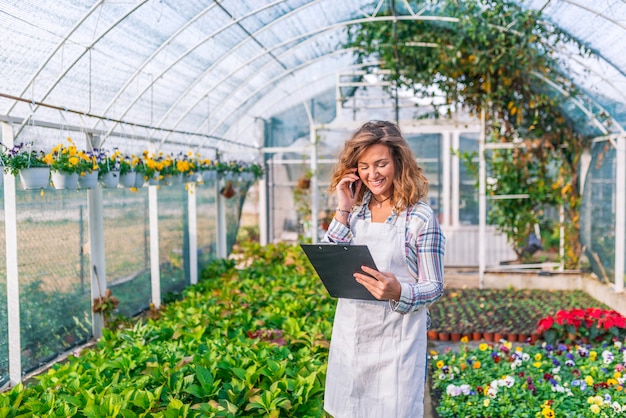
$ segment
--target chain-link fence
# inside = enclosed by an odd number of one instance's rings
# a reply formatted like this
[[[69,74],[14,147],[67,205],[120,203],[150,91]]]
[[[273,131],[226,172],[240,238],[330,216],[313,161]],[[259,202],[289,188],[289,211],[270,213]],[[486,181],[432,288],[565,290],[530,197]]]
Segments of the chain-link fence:
[[[90,249],[89,244],[87,192],[83,190],[66,191],[49,189],[44,192],[22,190],[17,187],[17,222],[22,372],[27,373],[45,364],[58,355],[92,337]],[[127,316],[135,315],[147,309],[151,301],[148,188],[120,189],[103,189],[104,241],[107,285],[119,300],[118,313]],[[180,292],[189,282],[189,243],[188,192],[184,184],[158,188],[159,258],[162,300],[167,301],[170,295]],[[197,219],[198,270],[215,258],[217,235],[216,221],[217,217],[216,201],[217,189],[215,182],[197,185],[195,192]],[[0,315],[0,387],[9,380],[9,353],[4,194],[0,186]],[[241,210],[250,183],[235,182],[238,193],[232,198],[226,200],[227,248],[231,248],[236,238]]]

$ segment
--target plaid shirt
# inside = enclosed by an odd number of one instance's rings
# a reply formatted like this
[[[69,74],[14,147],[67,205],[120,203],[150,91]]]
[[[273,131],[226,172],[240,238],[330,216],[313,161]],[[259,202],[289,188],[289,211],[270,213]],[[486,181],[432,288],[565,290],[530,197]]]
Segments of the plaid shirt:
[[[405,231],[405,252],[408,268],[413,276],[418,278],[416,283],[401,283],[402,287],[399,303],[393,307],[395,311],[404,314],[417,310],[420,306],[432,304],[442,296],[444,288],[444,278],[443,259],[446,241],[432,208],[425,203],[420,202],[407,208],[407,219]],[[371,195],[368,191],[364,197],[362,206],[356,208],[349,214],[347,227],[333,218],[323,241],[335,243],[352,243],[352,233],[349,226],[353,218],[360,219],[371,222],[371,212],[368,206]],[[394,210],[384,223],[390,224],[394,223],[398,215]]]

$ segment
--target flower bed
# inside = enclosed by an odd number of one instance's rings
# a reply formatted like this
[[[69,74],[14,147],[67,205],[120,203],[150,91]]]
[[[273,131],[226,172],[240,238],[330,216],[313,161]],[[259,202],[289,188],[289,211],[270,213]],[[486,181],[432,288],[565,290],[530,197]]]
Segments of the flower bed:
[[[442,299],[437,302],[430,307],[432,323],[431,329],[444,332],[470,336],[477,334],[482,338],[492,339],[495,333],[506,339],[509,334],[526,336],[523,341],[537,332],[537,327],[539,320],[549,315],[554,315],[559,309],[586,308],[608,309],[608,306],[601,303],[582,291],[558,291],[499,289],[447,289]]]
[[[440,418],[455,417],[621,417],[626,415],[626,402],[624,365],[626,361],[626,352],[621,342],[596,346],[588,345],[553,345],[545,343],[533,346],[526,344],[516,345],[506,341],[495,344],[482,343],[478,348],[471,348],[462,342],[459,352],[449,351],[442,353],[431,351],[430,356],[431,377],[434,402]]]

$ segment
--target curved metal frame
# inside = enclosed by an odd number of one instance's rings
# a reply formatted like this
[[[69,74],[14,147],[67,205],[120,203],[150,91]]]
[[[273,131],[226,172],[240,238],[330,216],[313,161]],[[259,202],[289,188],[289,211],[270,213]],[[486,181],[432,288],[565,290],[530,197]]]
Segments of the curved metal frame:
[[[54,89],[63,79],[67,74],[91,49],[96,44],[102,39],[122,21],[124,20],[149,0],[140,0],[124,14],[114,22],[105,30],[92,42],[88,45],[82,53],[77,56],[74,60],[57,78],[51,85],[43,96],[39,101],[44,101]],[[20,126],[14,134],[16,138],[23,129],[39,107],[40,106],[34,106],[31,110],[30,114],[25,118]]]
[[[254,61],[269,54],[275,50],[304,37],[317,37],[329,31],[354,24],[377,21],[402,20],[427,20],[457,22],[459,19],[442,16],[420,16],[426,8],[417,13],[408,5],[410,15],[398,16],[376,16],[378,9],[369,17],[353,19],[335,23],[298,36],[267,49],[243,65],[228,74],[234,74]],[[57,77],[42,96],[41,101],[45,100],[67,74],[85,55],[95,45],[120,23],[145,4],[148,0],[139,0],[95,38]],[[173,34],[154,52],[150,55],[119,90],[107,106],[107,110],[111,109],[131,83],[152,60],[187,28],[216,6],[221,6],[214,1],[191,20]],[[105,0],[98,0],[70,30],[47,57],[29,80],[23,90],[25,92],[51,60],[85,21],[90,16],[102,6]],[[232,48],[220,57],[189,84],[185,90],[170,106],[163,117],[156,123],[155,128],[163,127],[165,121],[187,94],[191,91],[218,65],[231,55],[236,48]],[[160,75],[165,74],[186,56],[208,40],[213,39],[216,35],[263,10],[270,8],[287,0],[277,0],[244,15],[224,26],[189,49],[161,71]],[[302,11],[306,7],[322,2],[326,0],[314,0],[298,6],[239,42],[238,46],[255,39],[254,35],[266,30],[276,23]],[[573,0],[560,0],[573,6],[593,13],[626,30],[626,26],[601,12],[596,11]],[[155,84],[159,77],[155,77],[127,106],[122,115],[127,114],[146,92]],[[611,87],[615,87],[608,79],[585,63],[577,60],[578,64],[593,72]],[[16,137],[36,112],[39,106],[32,106],[30,113],[16,131]],[[239,105],[249,102],[251,95],[241,100],[230,95],[221,99],[220,106],[230,100],[239,100]],[[597,56],[621,74],[626,76],[625,72],[602,55],[594,51]],[[234,110],[212,127],[211,134],[222,127],[234,112]],[[193,110],[194,106],[189,106],[174,125],[174,130]],[[241,81],[241,85],[245,85],[258,75],[258,71]],[[589,116],[594,116],[578,101],[573,102]],[[200,95],[202,101],[217,86],[213,86]],[[275,77],[271,83],[264,84],[260,91],[270,84],[278,82],[281,77]],[[593,117],[593,123],[598,126],[602,123]],[[302,66],[289,70],[286,74],[292,73]],[[109,134],[114,130],[115,124],[109,128]],[[16,107],[14,103],[9,109],[9,113]],[[508,27],[498,29],[511,31]],[[598,108],[602,107],[594,101]],[[293,47],[300,47],[302,43]],[[199,128],[204,126],[204,121]],[[617,124],[621,130],[621,125]]]

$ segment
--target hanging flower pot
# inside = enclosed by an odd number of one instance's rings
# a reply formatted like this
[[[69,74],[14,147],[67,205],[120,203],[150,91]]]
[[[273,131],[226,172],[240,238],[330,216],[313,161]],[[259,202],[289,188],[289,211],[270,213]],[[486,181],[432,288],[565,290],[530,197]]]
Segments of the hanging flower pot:
[[[187,173],[186,172],[183,176],[183,182],[188,183],[195,182],[197,179],[197,173],[191,173],[193,174]]]
[[[216,179],[217,175],[217,171],[215,170],[205,170],[203,171],[202,172],[202,178],[204,182],[214,181]]]
[[[118,170],[112,170],[99,176],[99,181],[100,185],[104,188],[117,188],[120,181],[120,174]]]
[[[183,180],[183,174],[181,173],[178,173],[174,174],[166,175],[163,180],[165,185],[167,186],[176,185],[182,184]]]
[[[160,172],[155,172],[148,180],[148,184],[151,185],[159,185],[160,183]]]
[[[133,171],[129,171],[119,176],[119,183],[122,187],[127,188],[135,187],[135,181],[137,174]]]
[[[82,173],[78,178],[78,183],[81,189],[92,189],[98,186],[98,170],[94,170],[94,171]]]
[[[228,199],[232,198],[235,194],[235,190],[232,184],[229,180],[226,184],[220,191],[221,195],[227,199]]]
[[[137,172],[135,178],[134,186],[135,188],[139,188],[143,187],[145,181],[144,174],[141,172]]]
[[[310,178],[305,177],[301,177],[300,179],[299,177],[297,184],[298,188],[305,190],[310,188],[310,182],[311,182]]]
[[[50,167],[31,167],[22,169],[19,172],[20,181],[21,185],[24,190],[36,190],[48,187],[50,180]]]
[[[55,189],[76,189],[78,185],[78,177],[79,177],[78,173],[68,173],[56,171],[51,172],[52,183]]]

